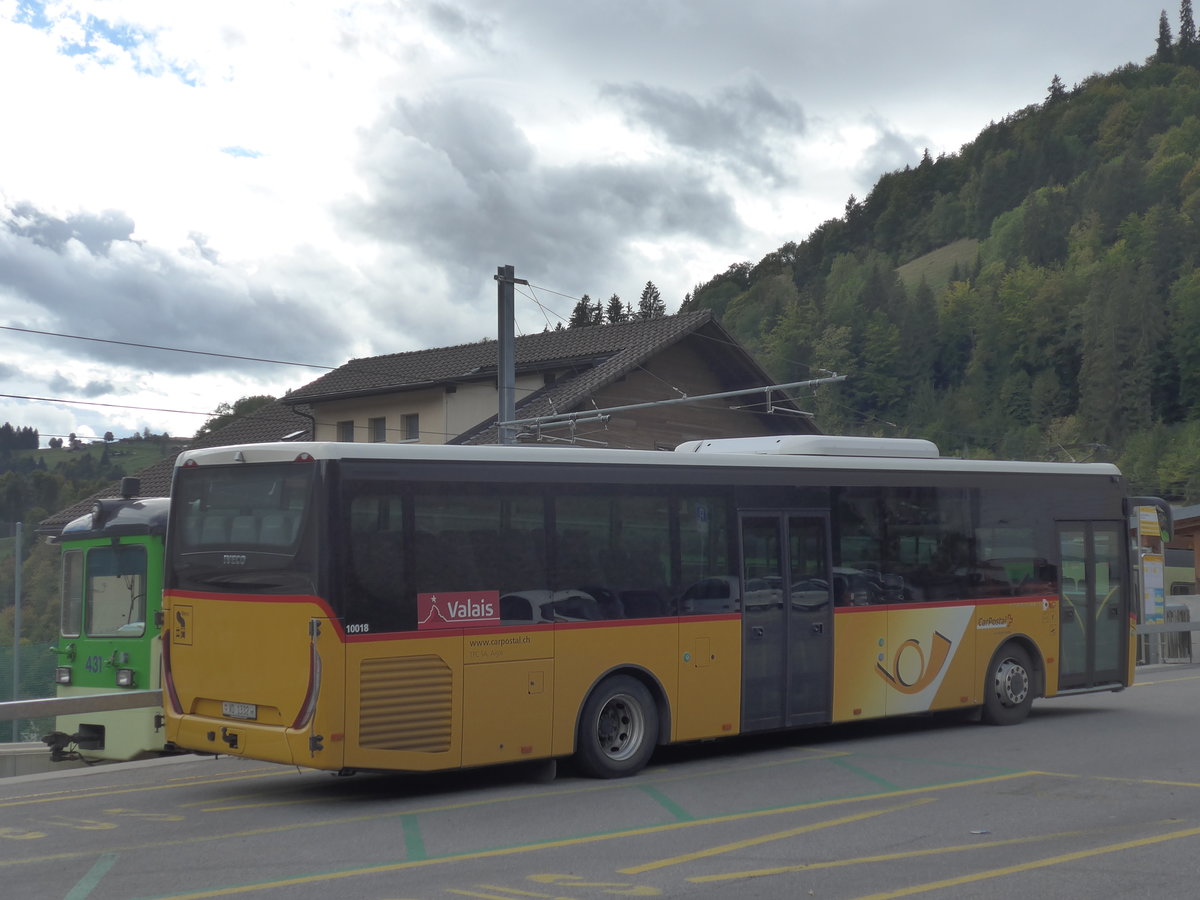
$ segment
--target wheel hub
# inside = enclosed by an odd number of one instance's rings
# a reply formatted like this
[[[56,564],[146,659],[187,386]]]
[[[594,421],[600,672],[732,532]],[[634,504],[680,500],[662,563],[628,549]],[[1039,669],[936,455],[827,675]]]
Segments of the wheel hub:
[[[622,697],[614,697],[601,711],[597,724],[597,736],[600,747],[607,756],[615,760],[624,759],[637,750],[641,743],[644,724],[637,706],[628,702]]]
[[[1029,676],[1024,667],[1010,659],[1002,662],[996,671],[995,688],[997,696],[1005,706],[1019,706],[1029,694],[1030,684]]]

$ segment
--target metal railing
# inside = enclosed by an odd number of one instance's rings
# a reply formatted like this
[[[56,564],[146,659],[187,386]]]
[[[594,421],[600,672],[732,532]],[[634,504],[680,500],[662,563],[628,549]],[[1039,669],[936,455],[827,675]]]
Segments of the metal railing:
[[[95,712],[156,707],[162,705],[163,695],[161,690],[132,690],[123,692],[56,698],[47,698],[0,702],[0,721],[8,721]]]

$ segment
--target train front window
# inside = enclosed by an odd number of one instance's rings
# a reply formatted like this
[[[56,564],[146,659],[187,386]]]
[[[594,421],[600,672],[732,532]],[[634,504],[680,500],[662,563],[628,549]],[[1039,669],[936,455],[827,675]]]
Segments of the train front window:
[[[79,550],[68,550],[63,552],[63,567],[61,629],[63,635],[69,637],[77,637],[81,634],[83,583],[83,552]]]
[[[84,621],[87,634],[96,637],[141,637],[145,631],[147,560],[145,548],[140,546],[93,547],[87,554],[87,575],[84,602]]]

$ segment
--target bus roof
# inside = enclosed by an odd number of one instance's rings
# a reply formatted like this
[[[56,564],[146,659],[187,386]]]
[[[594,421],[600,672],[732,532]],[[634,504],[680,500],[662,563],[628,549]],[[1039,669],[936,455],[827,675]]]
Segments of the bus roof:
[[[970,460],[923,455],[886,455],[876,446],[874,454],[806,453],[752,449],[754,439],[735,439],[727,445],[719,441],[695,442],[679,446],[676,452],[536,446],[479,446],[373,443],[297,442],[237,445],[185,451],[178,456],[175,466],[247,463],[292,462],[305,455],[315,460],[378,460],[494,463],[511,461],[529,464],[635,466],[800,469],[1020,474],[1082,475],[1120,477],[1117,466],[1106,463],[1064,463],[1025,461]],[[928,441],[901,441],[905,444],[935,446]],[[909,449],[917,454],[928,451],[919,445]],[[846,451],[853,449],[853,438],[841,447]],[[849,439],[824,435],[831,441],[845,441]],[[857,439],[878,441],[892,439]],[[694,446],[703,443],[704,450]]]

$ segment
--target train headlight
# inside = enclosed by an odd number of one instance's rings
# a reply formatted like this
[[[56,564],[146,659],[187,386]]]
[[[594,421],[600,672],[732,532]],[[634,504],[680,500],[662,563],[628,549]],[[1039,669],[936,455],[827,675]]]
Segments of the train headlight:
[[[56,667],[55,672],[55,684],[68,685],[72,683],[72,671],[70,667]]]
[[[116,670],[116,685],[122,687],[133,687],[135,678],[134,670],[125,668]]]

